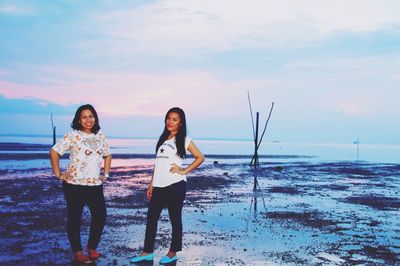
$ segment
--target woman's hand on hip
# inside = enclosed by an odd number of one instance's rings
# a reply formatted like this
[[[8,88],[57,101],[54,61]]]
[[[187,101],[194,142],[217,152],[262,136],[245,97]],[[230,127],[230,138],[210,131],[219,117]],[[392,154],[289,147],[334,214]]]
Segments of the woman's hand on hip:
[[[182,175],[186,174],[185,171],[186,170],[182,168],[175,164],[171,164],[170,173],[177,173]]]
[[[67,173],[61,173],[59,177],[60,180],[67,181],[71,179],[69,172],[65,172]]]

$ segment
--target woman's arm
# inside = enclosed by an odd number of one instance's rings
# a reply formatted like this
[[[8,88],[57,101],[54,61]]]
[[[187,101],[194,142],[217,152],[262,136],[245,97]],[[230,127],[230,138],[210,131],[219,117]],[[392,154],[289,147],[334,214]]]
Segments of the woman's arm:
[[[151,180],[149,186],[147,190],[146,197],[147,195],[147,199],[151,200],[152,196],[153,188],[153,179],[154,175],[152,175]]]
[[[60,178],[61,173],[59,165],[59,154],[55,151],[52,149],[50,149],[50,156],[51,164],[54,175]]]
[[[188,150],[192,155],[195,159],[189,166],[185,168],[181,168],[175,164],[173,164],[170,170],[171,173],[176,173],[180,174],[185,175],[189,173],[199,167],[204,161],[204,156],[194,143],[193,140],[189,142]]]
[[[105,156],[104,157],[104,175],[99,177],[101,178],[100,179],[104,182],[107,178],[110,172],[111,166],[112,157],[110,153],[109,155]]]
[[[69,178],[69,174],[68,172],[64,174],[62,173],[61,172],[59,165],[59,155],[55,150],[51,149],[50,150],[50,156],[52,169],[55,175],[56,176],[60,179],[62,180],[66,180]]]
[[[105,174],[109,174],[110,172],[112,158],[111,154],[104,157],[104,172]]]

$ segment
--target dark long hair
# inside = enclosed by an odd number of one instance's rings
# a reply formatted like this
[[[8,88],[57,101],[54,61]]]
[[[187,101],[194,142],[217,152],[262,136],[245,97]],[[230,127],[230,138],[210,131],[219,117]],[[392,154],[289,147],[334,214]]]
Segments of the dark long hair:
[[[178,114],[180,118],[180,122],[181,124],[175,137],[175,141],[177,149],[177,155],[182,158],[185,158],[186,156],[185,144],[185,140],[187,132],[186,123],[185,113],[184,112],[181,108],[177,107],[172,107],[174,108],[169,109],[165,116],[164,123],[165,124],[164,129],[157,143],[156,148],[156,152],[157,152],[159,148],[165,141],[168,137],[170,132],[168,130],[165,123],[166,123],[168,115],[173,112]]]
[[[100,129],[98,116],[96,111],[93,106],[89,104],[86,104],[79,107],[76,112],[73,120],[71,124],[71,127],[76,130],[82,130],[83,127],[82,126],[79,122],[80,120],[80,116],[83,110],[90,110],[94,116],[95,120],[95,123],[92,129],[91,128],[92,133],[97,134]]]

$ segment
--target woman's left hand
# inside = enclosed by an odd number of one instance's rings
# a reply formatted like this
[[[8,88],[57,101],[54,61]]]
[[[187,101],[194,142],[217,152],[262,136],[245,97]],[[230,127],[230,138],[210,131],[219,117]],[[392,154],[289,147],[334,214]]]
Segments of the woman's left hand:
[[[182,168],[175,164],[171,164],[170,173],[177,173],[183,175],[185,174],[184,168],[183,170]]]

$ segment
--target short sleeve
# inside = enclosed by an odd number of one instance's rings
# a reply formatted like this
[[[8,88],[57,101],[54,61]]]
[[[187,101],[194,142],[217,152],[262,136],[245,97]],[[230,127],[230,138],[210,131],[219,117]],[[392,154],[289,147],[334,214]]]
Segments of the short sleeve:
[[[100,133],[100,137],[103,147],[103,156],[107,156],[111,154],[110,147],[110,145],[105,135],[101,132]]]
[[[186,136],[185,141],[185,149],[187,150],[189,145],[192,140],[192,138],[188,136]]]
[[[62,156],[65,152],[69,150],[71,145],[71,133],[67,133],[64,137],[57,142],[52,148],[55,151]]]

